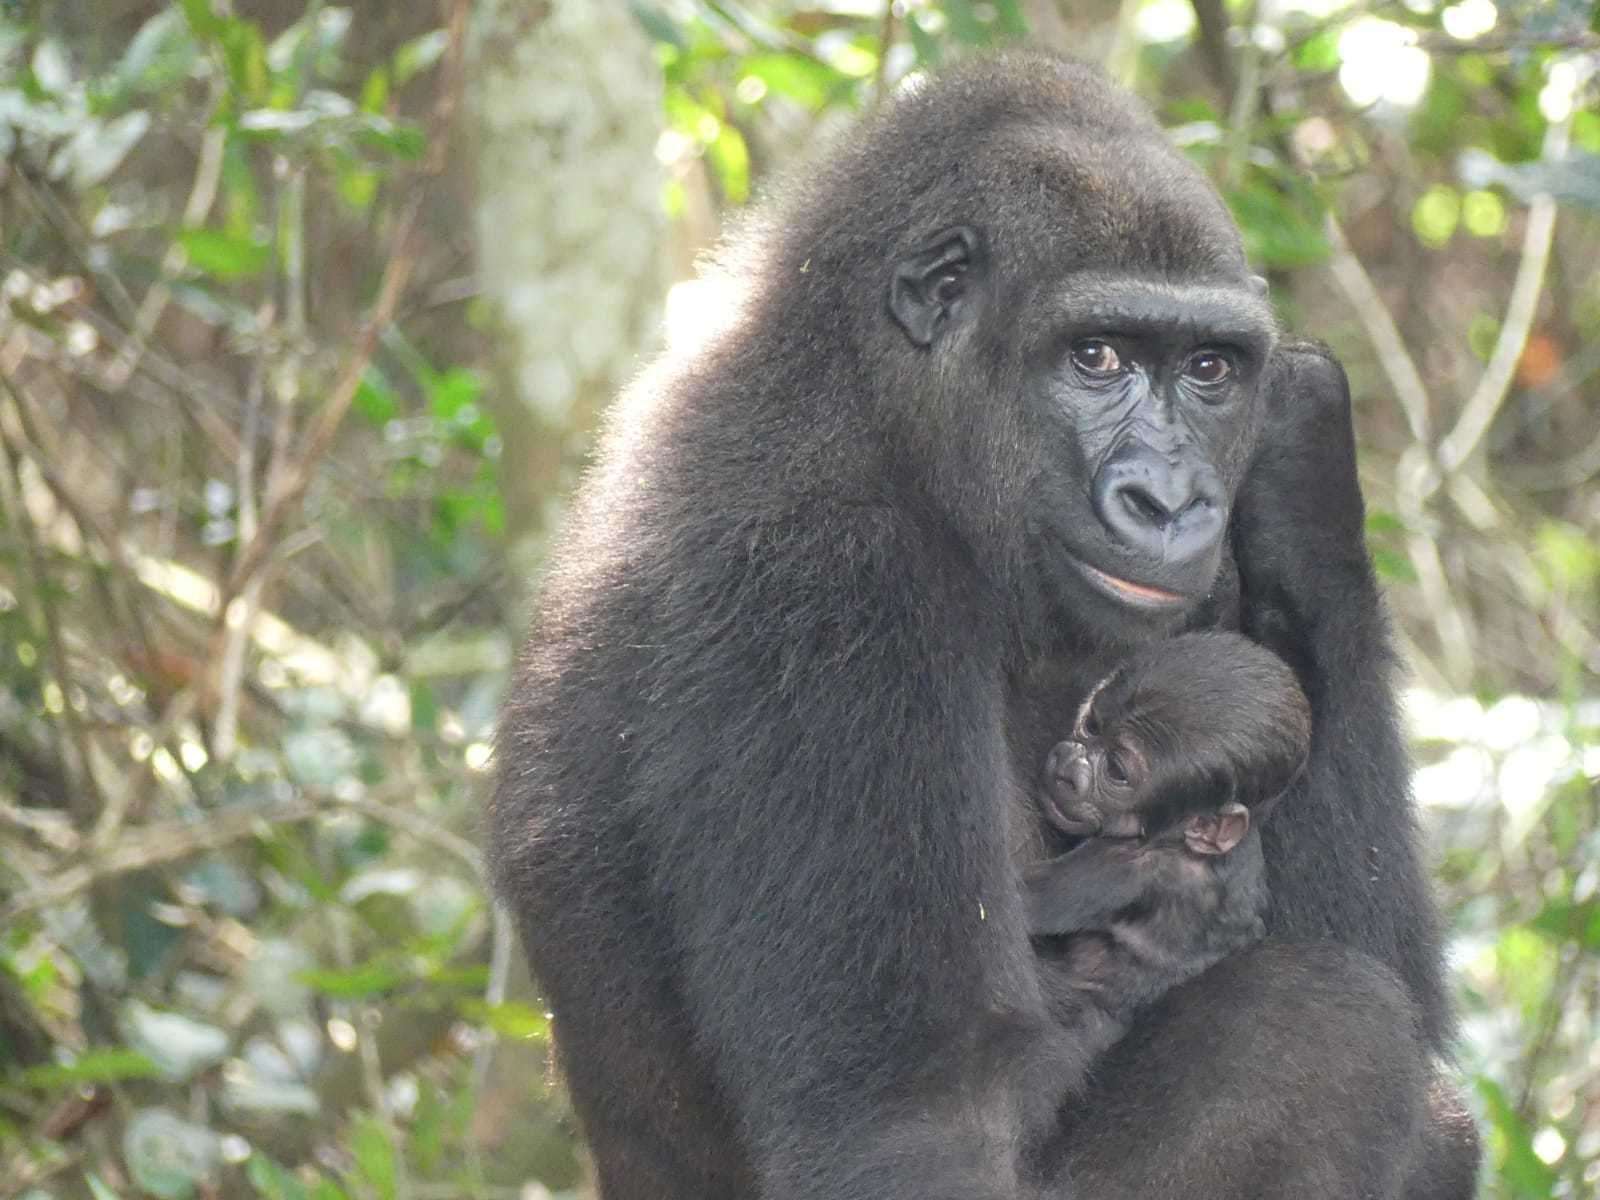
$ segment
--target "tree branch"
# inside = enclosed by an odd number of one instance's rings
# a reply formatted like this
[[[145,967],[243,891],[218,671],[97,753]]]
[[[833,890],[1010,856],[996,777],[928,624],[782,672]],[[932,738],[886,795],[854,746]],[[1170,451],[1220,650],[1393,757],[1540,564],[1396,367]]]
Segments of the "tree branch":
[[[1535,196],[1530,204],[1519,266],[1498,339],[1481,379],[1449,434],[1440,443],[1437,456],[1442,472],[1451,473],[1462,467],[1478,448],[1507,397],[1537,312],[1553,242],[1557,205],[1553,197],[1546,193]],[[1566,152],[1571,123],[1564,121],[1552,124],[1546,134],[1543,153],[1547,160],[1560,159]]]
[[[1386,305],[1365,269],[1351,247],[1341,225],[1331,212],[1325,218],[1324,231],[1333,250],[1328,267],[1377,353],[1380,367],[1388,378],[1415,442],[1424,446],[1430,443],[1430,401],[1425,384]]]
[[[106,879],[177,862],[271,831],[274,827],[297,824],[338,811],[353,811],[402,831],[454,857],[482,879],[485,867],[477,850],[470,842],[417,812],[392,806],[377,796],[345,798],[320,793],[269,807],[214,810],[199,822],[169,821],[147,825],[125,835],[117,844],[98,851],[90,861],[76,863],[56,872],[46,883],[17,895],[0,909],[0,928],[24,915],[65,902]]]

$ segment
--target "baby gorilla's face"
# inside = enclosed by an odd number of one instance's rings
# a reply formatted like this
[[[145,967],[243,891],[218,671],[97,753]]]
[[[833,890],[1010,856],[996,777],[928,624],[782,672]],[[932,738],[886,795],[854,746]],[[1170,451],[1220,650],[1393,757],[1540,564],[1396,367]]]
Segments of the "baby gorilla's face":
[[[1071,736],[1052,747],[1045,766],[1046,811],[1053,824],[1071,836],[1139,837],[1145,834],[1140,810],[1151,776],[1150,756],[1128,722],[1100,713],[1102,689],[1097,687],[1082,707]]]

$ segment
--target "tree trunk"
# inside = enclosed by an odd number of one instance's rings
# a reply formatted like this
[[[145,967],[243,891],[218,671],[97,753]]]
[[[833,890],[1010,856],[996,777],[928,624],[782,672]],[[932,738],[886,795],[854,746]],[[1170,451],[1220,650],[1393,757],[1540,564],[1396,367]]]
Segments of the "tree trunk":
[[[653,154],[660,127],[662,81],[651,45],[621,0],[551,0],[530,4],[499,3],[486,6],[476,33],[475,102],[479,134],[477,223],[480,279],[503,334],[496,412],[502,436],[506,516],[518,567],[532,567],[554,498],[565,491],[566,472],[579,459],[595,416],[657,342],[661,304],[667,279],[661,171]]]

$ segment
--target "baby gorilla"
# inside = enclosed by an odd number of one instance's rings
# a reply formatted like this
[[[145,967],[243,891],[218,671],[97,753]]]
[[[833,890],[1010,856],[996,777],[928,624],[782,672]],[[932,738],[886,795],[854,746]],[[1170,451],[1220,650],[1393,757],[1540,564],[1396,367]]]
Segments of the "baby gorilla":
[[[1068,836],[1087,839],[1060,857],[1033,865],[1024,874],[1031,935],[1053,939],[1052,1005],[1059,1020],[1081,1033],[1081,1049],[1092,1058],[1122,1037],[1137,1009],[1262,936],[1268,896],[1257,824],[1300,771],[1310,748],[1310,709],[1289,668],[1272,653],[1236,634],[1206,633],[1177,637],[1131,655],[1097,686],[1082,707],[1071,736],[1053,748],[1045,766],[1044,805],[1050,821]]]

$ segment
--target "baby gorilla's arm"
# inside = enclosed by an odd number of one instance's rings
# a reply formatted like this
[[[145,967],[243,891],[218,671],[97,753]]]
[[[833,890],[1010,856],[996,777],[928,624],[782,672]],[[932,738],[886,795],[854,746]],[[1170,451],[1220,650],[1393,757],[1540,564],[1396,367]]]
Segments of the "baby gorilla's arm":
[[[1031,934],[1065,939],[1052,953],[1053,970],[1046,976],[1050,1009],[1061,1026],[1071,1032],[1088,1063],[1122,1038],[1142,1008],[1263,935],[1266,888],[1259,836],[1251,832],[1248,810],[1232,802],[1207,812],[1190,814],[1145,839],[1092,838],[1062,857],[1028,867],[1023,878]]]
[[[1022,874],[1031,936],[1051,936],[1104,928],[1115,915],[1144,898],[1157,877],[1144,846],[1132,839],[1102,837],[1090,839],[1062,856],[1030,865]]]

